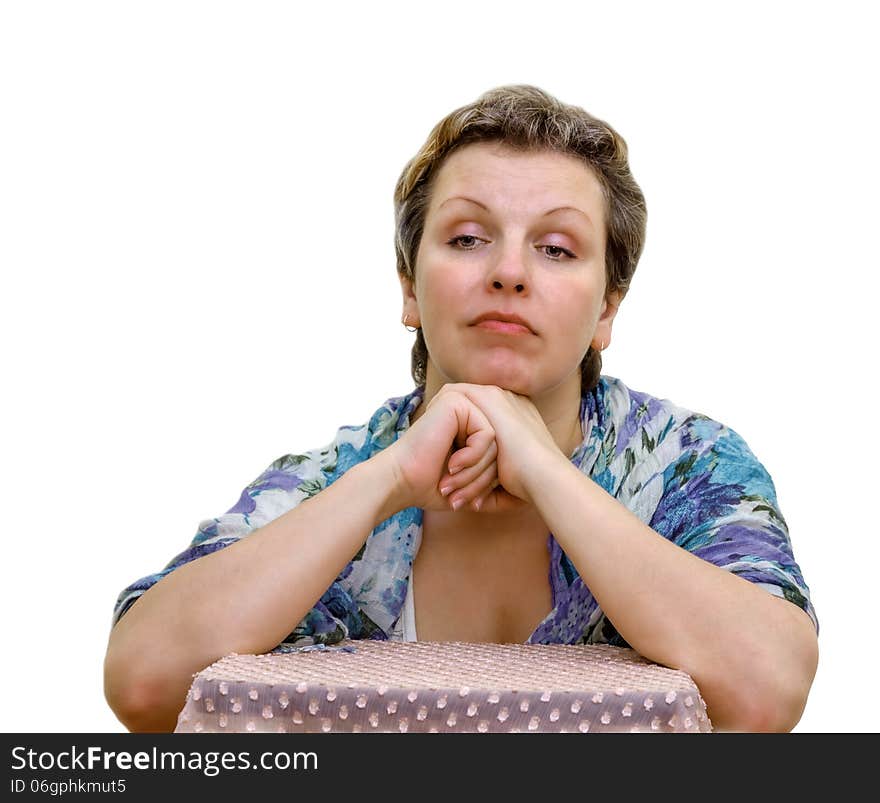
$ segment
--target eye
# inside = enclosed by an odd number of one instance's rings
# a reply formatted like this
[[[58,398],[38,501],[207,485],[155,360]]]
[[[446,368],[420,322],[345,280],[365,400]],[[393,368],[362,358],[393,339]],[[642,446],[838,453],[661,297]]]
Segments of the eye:
[[[461,250],[472,251],[476,249],[480,243],[486,241],[473,235],[459,235],[449,240],[448,244]],[[562,261],[563,256],[573,260],[577,256],[569,250],[557,245],[550,244],[537,247],[543,249],[545,254],[553,261]]]
[[[479,238],[473,235],[459,235],[448,241],[448,244],[459,247],[463,250],[469,251],[474,250],[478,242],[480,242]]]
[[[544,253],[549,257],[555,261],[561,261],[560,257],[564,255],[571,259],[575,259],[575,254],[568,250],[557,245],[544,245],[538,247],[542,249],[546,249]]]

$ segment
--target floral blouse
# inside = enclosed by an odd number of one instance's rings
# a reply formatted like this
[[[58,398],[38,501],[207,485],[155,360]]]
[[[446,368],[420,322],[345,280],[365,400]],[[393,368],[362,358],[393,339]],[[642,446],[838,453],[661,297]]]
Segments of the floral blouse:
[[[582,396],[580,414],[584,439],[571,456],[571,462],[658,533],[693,554],[805,609],[818,631],[818,621],[792,547],[770,475],[737,432],[708,417],[627,387],[621,380],[603,374],[595,388]],[[280,457],[243,490],[237,503],[221,516],[202,521],[189,547],[171,560],[164,569],[132,583],[118,597],[112,620],[114,625],[143,592],[180,565],[228,546],[328,487],[354,465],[367,460],[403,435],[424,395],[423,386],[407,395],[388,399],[364,425],[339,427],[335,438],[324,447]],[[403,608],[411,571],[422,537],[422,508],[406,508],[380,523],[320,599],[276,650],[315,644],[333,644],[345,638],[392,639]],[[547,534],[553,608],[530,636],[527,643],[604,644],[629,646],[606,617],[599,604],[551,533]]]

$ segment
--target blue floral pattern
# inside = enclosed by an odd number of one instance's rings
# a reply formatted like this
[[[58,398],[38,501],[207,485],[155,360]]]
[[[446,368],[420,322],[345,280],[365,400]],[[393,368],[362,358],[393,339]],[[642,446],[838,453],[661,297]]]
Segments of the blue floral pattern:
[[[806,585],[794,557],[787,527],[778,506],[772,478],[738,433],[711,418],[627,387],[621,380],[603,374],[595,388],[582,396],[580,413],[584,438],[570,461],[658,533],[701,558],[798,605],[808,613],[818,633],[819,624]],[[367,460],[397,440],[409,428],[411,416],[425,396],[423,386],[405,396],[387,399],[365,425],[341,427],[329,445],[302,454],[281,456],[244,490],[235,506],[219,517],[202,521],[189,547],[170,561],[164,569],[134,582],[119,595],[113,615],[114,625],[143,592],[180,565],[230,545],[328,487],[354,465]],[[422,533],[422,509],[406,508],[377,525],[360,550],[294,630],[275,650],[361,638],[388,639],[401,613]],[[529,637],[528,643],[603,643],[627,647],[551,533],[547,534],[553,609]]]

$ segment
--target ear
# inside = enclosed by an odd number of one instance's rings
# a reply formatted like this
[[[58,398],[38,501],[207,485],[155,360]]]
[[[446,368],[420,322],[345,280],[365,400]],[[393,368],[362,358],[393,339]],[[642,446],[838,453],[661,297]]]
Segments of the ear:
[[[412,280],[398,273],[399,282],[400,281],[403,299],[403,311],[401,315],[402,320],[408,316],[407,326],[420,326],[420,319],[418,305],[414,290],[414,284]]]
[[[605,349],[610,344],[613,324],[615,318],[624,295],[619,290],[608,293],[604,301],[593,338],[593,347],[598,350],[604,345]]]

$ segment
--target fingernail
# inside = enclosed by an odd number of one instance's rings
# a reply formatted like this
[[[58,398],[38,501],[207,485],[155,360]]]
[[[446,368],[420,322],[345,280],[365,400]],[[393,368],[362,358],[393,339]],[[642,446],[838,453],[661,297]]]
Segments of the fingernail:
[[[453,468],[451,467],[450,466],[449,471],[450,475],[453,475],[459,471],[461,467],[459,466]]]
[[[454,511],[456,511],[464,504],[464,500],[462,499],[457,499],[451,503]]]
[[[452,487],[450,486],[443,486],[440,491],[442,496],[446,496],[452,491]]]
[[[476,500],[475,500],[473,504],[476,511],[479,511],[481,507],[483,500],[484,499],[480,498]]]

